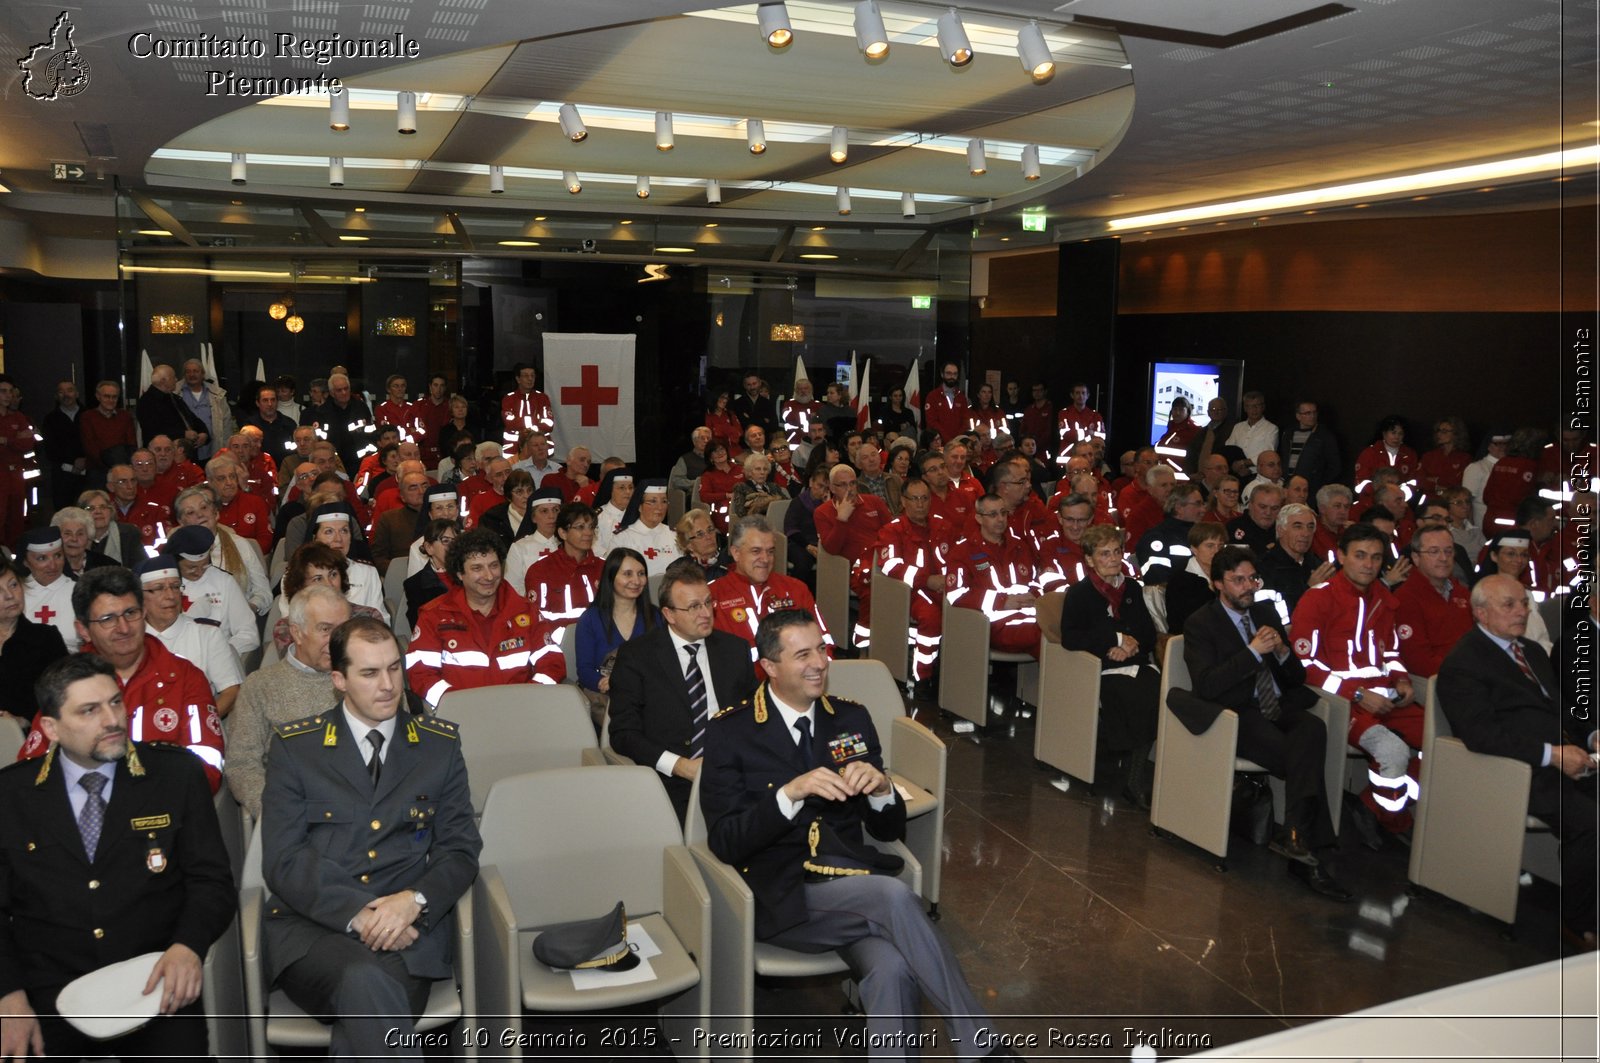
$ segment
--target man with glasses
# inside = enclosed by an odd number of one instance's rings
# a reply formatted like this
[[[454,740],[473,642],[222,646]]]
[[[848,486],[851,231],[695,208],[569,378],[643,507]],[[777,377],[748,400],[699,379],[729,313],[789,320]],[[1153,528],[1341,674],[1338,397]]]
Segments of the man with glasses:
[[[219,786],[224,760],[224,739],[208,681],[198,667],[175,654],[145,628],[143,590],[136,575],[121,566],[89,571],[74,587],[71,601],[79,639],[111,663],[116,672],[129,725],[129,738],[135,742],[162,742],[188,749],[202,760],[213,795]],[[18,759],[29,759],[44,755],[49,743],[36,718]]]
[[[1015,534],[1008,526],[1009,513],[1000,497],[985,493],[974,506],[978,534],[961,538],[949,551],[946,564],[946,598],[952,605],[982,611],[991,623],[991,652],[1039,654],[1040,634],[1035,606],[1037,599],[1037,559],[1032,544]]]
[[[1088,571],[1088,561],[1081,544],[1082,537],[1093,521],[1095,502],[1090,496],[1078,492],[1060,496],[1057,511],[1058,527],[1035,542],[1041,594],[1068,587],[1084,579]]]
[[[104,474],[111,466],[128,461],[137,444],[135,436],[135,426],[132,414],[121,406],[121,387],[113,380],[102,380],[96,385],[95,394],[96,405],[93,409],[84,411],[78,418],[78,426],[87,468],[91,475],[91,483],[95,474]]]
[[[160,639],[172,652],[196,665],[206,677],[211,688],[218,716],[224,718],[229,715],[239,694],[243,676],[240,659],[217,626],[196,621],[183,613],[183,583],[177,559],[169,555],[159,555],[137,564],[135,571],[143,588],[147,631]]]
[[[146,555],[141,545],[139,530],[136,526],[116,520],[116,509],[109,494],[101,489],[82,492],[76,503],[89,513],[92,521],[90,551],[104,555],[119,564],[130,567]]]
[[[713,600],[702,569],[693,559],[678,559],[663,574],[659,596],[666,622],[624,642],[618,652],[610,686],[610,738],[613,749],[640,764],[654,767],[682,822],[686,817],[692,782],[700,771],[708,718],[754,694],[756,679],[747,646],[739,637],[714,629]]]
[[[1032,490],[1032,480],[1026,458],[1018,451],[1011,451],[1004,459],[996,462],[989,470],[985,478],[985,490],[1000,497],[1008,512],[1008,525],[1016,534],[1025,539],[1034,540],[1050,531],[1054,523],[1042,501]],[[963,534],[972,534],[977,528],[970,521]]]
[[[242,490],[245,471],[230,454],[219,454],[206,463],[206,478],[218,500],[217,522],[230,528],[236,533],[257,543],[264,556],[270,555],[272,547],[272,529],[268,503],[259,497]]]
[[[154,503],[139,498],[138,485],[133,468],[129,463],[111,466],[107,474],[107,488],[115,509],[115,519],[138,528],[143,547],[154,548],[157,542],[165,539],[167,528],[171,526],[171,512]]]
[[[931,489],[923,479],[911,479],[901,488],[902,514],[879,531],[875,551],[884,574],[907,584],[911,589],[910,609],[913,679],[920,682],[931,678],[942,632],[942,604],[945,587],[944,555],[954,535],[943,516],[931,513]]]
[[[1303,476],[1308,482],[1310,494],[1314,495],[1323,486],[1334,481],[1341,468],[1338,446],[1330,431],[1319,423],[1319,409],[1315,402],[1303,400],[1297,404],[1295,412],[1296,427],[1288,436],[1285,466],[1289,474]]]
[[[829,471],[830,497],[819,504],[813,515],[820,545],[831,554],[850,561],[850,593],[859,600],[858,618],[853,631],[853,642],[858,649],[865,649],[870,643],[870,581],[875,546],[880,530],[893,519],[885,500],[874,494],[863,493],[858,486],[856,472],[842,462]],[[865,442],[860,450],[872,449],[876,461],[877,447]]]
[[[1423,525],[1413,538],[1409,547],[1416,573],[1393,591],[1397,600],[1396,627],[1400,639],[1399,654],[1409,673],[1421,676],[1437,676],[1447,655],[1474,624],[1468,587],[1453,576],[1456,547],[1449,528],[1437,523]]]

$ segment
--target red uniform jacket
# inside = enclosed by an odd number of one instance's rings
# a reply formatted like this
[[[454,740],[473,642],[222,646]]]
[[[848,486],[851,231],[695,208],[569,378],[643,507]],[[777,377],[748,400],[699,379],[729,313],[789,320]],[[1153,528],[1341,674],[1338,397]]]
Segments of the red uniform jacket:
[[[1396,600],[1396,628],[1399,639],[1400,660],[1412,675],[1435,676],[1445,658],[1460,638],[1472,628],[1474,623],[1467,589],[1460,581],[1450,580],[1450,595],[1447,599],[1437,591],[1429,580],[1418,572],[1405,580],[1394,593]]]
[[[1464,470],[1473,460],[1471,453],[1457,449],[1447,453],[1440,449],[1433,449],[1422,455],[1419,470],[1419,486],[1425,494],[1432,495],[1443,488],[1461,485]]]
[[[1521,501],[1536,490],[1536,464],[1533,459],[1508,455],[1493,466],[1486,480],[1481,501],[1486,507],[1483,529],[1486,536],[1491,537],[1509,530],[1514,526],[1515,510]]]
[[[412,690],[435,707],[446,692],[452,689],[535,682],[554,684],[565,678],[564,658],[560,647],[547,641],[553,626],[540,621],[530,604],[502,581],[488,617],[470,608],[464,589],[456,585],[421,608],[407,654],[407,678]]]
[[[878,540],[879,531],[893,519],[886,503],[875,495],[862,494],[858,496],[855,510],[848,521],[840,521],[836,505],[831,497],[820,503],[814,512],[814,520],[820,543],[829,553],[849,559],[852,563],[851,578],[852,590],[859,596],[870,594],[870,577],[873,560],[873,548]]]
[[[958,390],[952,392],[941,386],[934,388],[925,399],[923,425],[924,429],[936,432],[942,441],[947,443],[968,430],[968,402],[965,394]]]
[[[1398,472],[1402,483],[1415,485],[1420,469],[1420,460],[1416,451],[1405,445],[1399,447],[1392,463],[1384,443],[1380,439],[1367,446],[1357,458],[1355,466],[1355,492],[1359,496],[1370,494],[1372,474],[1378,469],[1393,466]]]
[[[810,422],[818,415],[821,403],[814,399],[808,402],[801,402],[791,399],[782,403],[780,410],[783,429],[791,446],[798,446],[808,438]]]
[[[231,528],[240,535],[254,540],[261,548],[264,556],[271,556],[272,523],[267,503],[258,497],[246,493],[241,490],[230,503],[222,507],[218,514],[218,522]]]
[[[555,425],[549,400],[545,394],[536,390],[525,392],[519,389],[504,396],[501,403],[501,415],[503,440],[506,445],[514,447],[522,431],[528,429],[537,429],[548,437],[553,433]]]
[[[1395,679],[1407,671],[1399,656],[1395,596],[1377,580],[1363,596],[1341,571],[1322,585],[1306,590],[1293,613],[1290,632],[1295,652],[1305,664],[1308,684],[1343,698],[1351,698],[1357,689],[1373,689],[1393,698]]]
[[[574,623],[596,598],[604,559],[592,554],[580,562],[575,560],[564,548],[542,557],[527,568],[524,583],[529,604],[537,610],[539,619],[549,624],[562,626]]]
[[[1103,438],[1106,434],[1105,424],[1102,416],[1096,411],[1087,407],[1082,410],[1070,405],[1059,410],[1057,421],[1059,446],[1062,451],[1074,443],[1089,440],[1097,436]]]
[[[930,513],[927,524],[919,526],[903,515],[886,524],[879,530],[875,546],[878,563],[884,574],[907,584],[915,593],[932,598],[927,588],[927,578],[944,573],[944,555],[951,542],[949,524],[943,517]]]
[[[765,585],[757,587],[735,569],[709,585],[713,600],[715,628],[742,638],[752,647],[752,659],[755,660],[755,634],[761,619],[770,613],[790,609],[805,610],[813,615],[822,629],[825,642],[831,645],[832,641],[811,593],[801,581],[785,575],[772,574]]]

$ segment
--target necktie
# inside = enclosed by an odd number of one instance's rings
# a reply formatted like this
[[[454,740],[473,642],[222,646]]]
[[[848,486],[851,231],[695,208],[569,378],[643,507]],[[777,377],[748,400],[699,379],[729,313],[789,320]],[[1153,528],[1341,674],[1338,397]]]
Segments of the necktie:
[[[99,772],[90,772],[80,777],[79,784],[87,793],[87,798],[77,819],[88,859],[93,862],[104,821],[106,803],[101,793],[108,780]]]
[[[816,767],[815,752],[812,739],[811,720],[807,717],[799,717],[792,727],[798,736],[798,746],[803,764],[807,770]]]
[[[381,775],[382,767],[381,751],[384,741],[384,735],[374,728],[367,733],[367,740],[372,747],[372,754],[368,764],[369,772],[374,789],[377,787]]]
[[[705,728],[709,713],[707,692],[704,674],[698,662],[699,644],[695,643],[684,647],[690,656],[684,678],[693,714],[694,733],[690,744],[690,759],[698,759],[703,756]]]
[[[1530,680],[1540,687],[1541,691],[1544,689],[1536,674],[1532,669],[1521,646],[1515,640],[1510,643],[1511,652],[1524,675]]]
[[[1280,703],[1275,683],[1264,658],[1259,664],[1255,680],[1255,692],[1259,710],[1266,719],[1275,720],[1280,713]],[[1241,627],[1247,644],[1253,637],[1253,624],[1247,613],[1241,617]]]

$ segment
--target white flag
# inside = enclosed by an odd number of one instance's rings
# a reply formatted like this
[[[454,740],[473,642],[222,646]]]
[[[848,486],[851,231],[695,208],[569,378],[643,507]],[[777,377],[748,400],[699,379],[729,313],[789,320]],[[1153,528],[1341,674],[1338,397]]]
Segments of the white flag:
[[[545,334],[544,339],[545,365],[544,382],[556,423],[555,434],[564,448],[587,446],[595,462],[614,455],[630,462],[636,459],[634,364],[636,337],[632,334]]]

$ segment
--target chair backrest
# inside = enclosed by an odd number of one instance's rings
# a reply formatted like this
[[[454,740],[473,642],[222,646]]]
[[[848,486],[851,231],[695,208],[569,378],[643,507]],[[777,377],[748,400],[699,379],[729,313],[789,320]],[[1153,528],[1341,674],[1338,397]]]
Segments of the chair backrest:
[[[1057,644],[1061,643],[1061,617],[1064,605],[1065,591],[1055,590],[1040,596],[1036,603],[1036,616],[1044,638]]]
[[[15,760],[23,744],[26,737],[16,720],[0,720],[0,764],[9,764]]]
[[[868,710],[882,746],[885,765],[893,767],[892,743],[894,731],[893,719],[906,714],[904,701],[899,689],[886,665],[876,659],[834,661],[829,668],[827,693],[864,704]]]
[[[1158,632],[1165,634],[1169,631],[1167,620],[1166,597],[1166,586],[1162,584],[1145,584],[1142,588],[1143,600]]]
[[[1192,689],[1192,681],[1184,656],[1184,636],[1179,635],[1171,637],[1167,642],[1161,680],[1160,703],[1164,705],[1168,691],[1173,688]]]
[[[691,794],[686,818],[683,827],[685,845],[693,845],[707,842],[707,826],[700,806],[700,777],[698,773],[691,786]]]
[[[406,597],[404,585],[407,574],[408,558],[405,554],[390,560],[383,579],[383,594],[391,613],[391,627],[397,633],[410,630],[406,617]]]
[[[518,684],[451,691],[440,700],[439,714],[459,725],[463,756],[468,770],[475,810],[482,811],[495,781],[522,773],[581,765],[584,749],[599,749],[586,699],[574,685]]]
[[[286,546],[287,539],[280,539],[273,550],[268,571],[269,587],[276,588],[279,584],[287,564]]]
[[[851,632],[849,622],[849,607],[851,562],[846,558],[831,553],[819,544],[815,571],[817,608],[837,645],[844,648],[851,645]]]
[[[281,607],[282,595],[278,594],[274,599],[262,623],[262,638],[263,642],[271,639],[279,620],[284,616]]]
[[[489,792],[480,828],[483,843],[481,864],[499,868],[520,926],[525,929],[600,915],[620,899],[630,914],[657,912],[663,909],[664,847],[683,844],[676,814],[652,767],[599,766],[567,768],[521,774],[500,779]]]
[[[660,596],[660,589],[663,579],[664,573],[657,573],[647,577],[647,591],[650,602],[659,608],[661,603]]]
[[[576,684],[578,680],[578,664],[576,652],[576,639],[575,623],[556,629],[550,636],[557,640],[562,649],[567,681]]]
[[[275,664],[282,660],[282,655],[278,650],[276,641],[269,632],[264,634],[260,648],[254,652],[258,655],[255,667],[246,669],[246,674]]]
[[[265,888],[264,876],[262,867],[263,849],[260,821],[258,820],[252,829],[239,874],[239,886],[241,890],[253,887]]]

